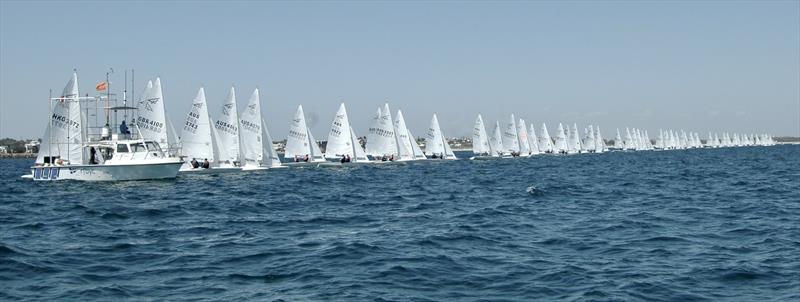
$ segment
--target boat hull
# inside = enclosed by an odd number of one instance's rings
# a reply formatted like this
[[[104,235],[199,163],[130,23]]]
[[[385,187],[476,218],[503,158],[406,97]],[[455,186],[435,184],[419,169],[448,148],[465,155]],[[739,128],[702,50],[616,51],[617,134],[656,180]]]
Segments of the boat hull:
[[[243,170],[239,167],[212,167],[207,169],[205,168],[186,168],[185,165],[178,171],[181,173],[186,173],[191,174],[195,173],[200,174],[207,174],[226,173],[239,172]]]
[[[300,167],[341,167],[343,163],[335,162],[323,161],[319,161],[317,162],[293,162],[283,163],[282,165],[289,167],[299,168]]]
[[[166,162],[130,165],[81,165],[59,166],[37,166],[31,168],[32,180],[37,181],[73,180],[86,181],[116,181],[135,180],[166,179],[175,178],[182,163],[179,160],[174,162]]]

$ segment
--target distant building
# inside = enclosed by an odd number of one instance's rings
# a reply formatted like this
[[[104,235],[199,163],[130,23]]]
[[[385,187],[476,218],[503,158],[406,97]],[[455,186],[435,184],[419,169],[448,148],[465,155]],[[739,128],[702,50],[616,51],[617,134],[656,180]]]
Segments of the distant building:
[[[39,149],[40,145],[40,142],[36,140],[32,140],[31,142],[25,144],[25,152],[28,153],[37,153]]]
[[[10,153],[8,152],[9,148],[8,146],[0,146],[0,154],[5,154]]]

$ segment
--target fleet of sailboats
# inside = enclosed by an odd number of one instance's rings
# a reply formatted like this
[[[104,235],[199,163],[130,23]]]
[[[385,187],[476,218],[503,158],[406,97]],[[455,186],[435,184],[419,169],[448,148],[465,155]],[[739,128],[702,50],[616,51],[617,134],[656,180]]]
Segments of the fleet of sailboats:
[[[209,111],[204,87],[199,89],[186,116],[181,132],[177,133],[166,113],[161,79],[148,80],[136,107],[128,107],[126,98],[121,106],[111,106],[111,93],[94,97],[79,97],[76,72],[70,79],[60,97],[52,98],[50,118],[31,174],[22,177],[38,180],[76,179],[83,180],[114,180],[168,178],[175,177],[178,172],[218,172],[263,170],[293,166],[340,166],[347,163],[373,163],[400,162],[435,159],[457,159],[439,123],[438,116],[433,114],[424,139],[424,151],[408,127],[402,111],[398,109],[393,120],[388,102],[378,107],[364,143],[351,124],[345,104],[341,103],[332,122],[323,150],[308,127],[302,105],[298,106],[289,128],[282,162],[262,114],[258,87],[254,90],[246,106],[238,112],[235,87],[230,88],[215,121]],[[613,149],[626,151],[669,150],[747,146],[768,146],[776,144],[774,138],[769,134],[708,133],[705,142],[701,141],[699,133],[660,129],[653,142],[647,130],[625,127],[624,136],[618,127],[611,145],[605,141],[599,126],[588,125],[580,135],[577,124],[565,127],[560,122],[552,138],[544,122],[538,134],[533,124],[511,114],[505,123],[496,121],[490,132],[482,115],[477,116],[472,131],[472,159],[491,159],[535,156],[541,154],[603,153]],[[88,105],[95,103],[95,112],[106,111],[105,125],[101,127],[87,127]],[[125,123],[129,110],[134,132],[129,131]],[[116,112],[126,112],[120,123]],[[112,125],[120,124],[119,131],[113,131]],[[101,129],[100,133],[91,133],[90,129]],[[61,173],[66,168],[76,172]],[[96,106],[105,102],[105,107]]]

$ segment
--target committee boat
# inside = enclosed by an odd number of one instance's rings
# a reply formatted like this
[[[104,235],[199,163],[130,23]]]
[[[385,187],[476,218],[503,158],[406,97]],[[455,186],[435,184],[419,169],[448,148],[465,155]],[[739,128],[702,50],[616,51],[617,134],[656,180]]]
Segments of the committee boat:
[[[39,181],[68,180],[93,181],[113,181],[175,178],[182,163],[182,159],[165,154],[157,141],[143,138],[137,123],[131,123],[132,130],[125,121],[130,117],[134,120],[136,107],[127,107],[127,99],[122,106],[116,106],[117,100],[111,99],[112,93],[95,97],[80,97],[78,89],[78,80],[77,73],[73,73],[61,96],[52,98],[49,122],[45,131],[37,158],[31,169],[31,174],[22,177]],[[91,111],[97,117],[105,112],[105,126],[88,126],[87,117]],[[107,79],[96,87],[98,91],[109,89]],[[119,130],[113,133],[111,125],[120,125]],[[119,113],[124,113],[121,122],[117,123]]]

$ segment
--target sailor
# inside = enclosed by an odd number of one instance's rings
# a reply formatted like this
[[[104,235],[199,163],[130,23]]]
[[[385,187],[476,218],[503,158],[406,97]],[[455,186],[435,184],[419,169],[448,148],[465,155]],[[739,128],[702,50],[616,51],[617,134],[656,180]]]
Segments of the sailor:
[[[340,163],[343,163],[347,162],[347,157],[346,155],[342,155],[342,158],[340,159]]]
[[[309,160],[309,156],[307,153],[304,158],[304,162],[308,162]]]
[[[196,160],[194,157],[191,162],[190,161],[191,166],[195,169],[199,167],[200,165]]]
[[[203,163],[202,166],[205,169],[209,169],[210,165],[209,161],[206,159],[208,158],[206,158]]]
[[[94,147],[90,147],[90,164],[97,164],[96,157],[96,149]]]
[[[120,134],[124,136],[123,137],[127,138],[127,135],[131,133],[130,132],[126,123],[124,119],[120,125]]]
[[[351,162],[351,157],[348,153],[348,155],[346,155],[346,162],[349,162],[347,163]]]

